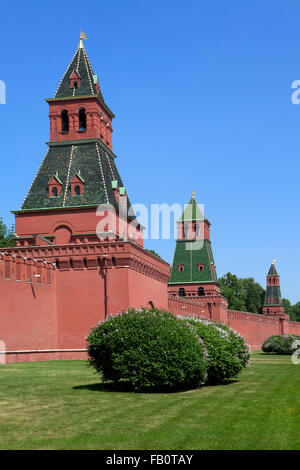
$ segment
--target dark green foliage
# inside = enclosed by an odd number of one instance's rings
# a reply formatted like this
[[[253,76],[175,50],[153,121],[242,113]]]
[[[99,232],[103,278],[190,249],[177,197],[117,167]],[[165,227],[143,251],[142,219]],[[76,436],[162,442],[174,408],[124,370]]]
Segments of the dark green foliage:
[[[161,259],[163,259],[161,257],[155,250],[151,249],[147,249],[145,250],[152,254],[156,256]]]
[[[14,226],[13,225],[11,229],[7,229],[7,227],[4,223],[2,218],[0,218],[0,247],[10,247],[15,246]]]
[[[183,320],[189,324],[203,341],[207,349],[208,355],[208,383],[223,383],[232,378],[236,377],[243,368],[249,362],[249,349],[244,339],[228,327],[211,321],[186,316]]]
[[[263,352],[270,353],[275,353],[281,355],[292,355],[296,348],[292,347],[294,341],[300,341],[300,336],[294,335],[290,335],[287,334],[283,335],[273,335],[266,339],[261,348]]]
[[[249,364],[250,358],[250,348],[243,337],[237,332],[228,326],[218,322],[218,326],[228,332],[228,340],[229,344],[232,354],[240,360],[241,364],[245,367]]]
[[[293,321],[300,321],[300,302],[297,302],[295,305],[291,306],[290,311],[290,319]]]
[[[221,288],[221,294],[228,299],[228,308],[232,310],[245,311],[260,314],[262,313],[262,307],[264,302],[265,290],[252,278],[239,278],[235,275],[229,272],[218,280]]]
[[[130,309],[117,315],[111,316],[92,330],[87,339],[88,344],[89,364],[102,374],[104,380],[111,380],[116,382],[122,379],[129,381],[137,392],[146,389],[157,390],[167,390],[199,386],[205,381],[206,371],[206,364],[204,356],[204,349],[202,343],[190,329],[187,324],[171,314],[154,309],[150,310],[143,309],[139,310]]]

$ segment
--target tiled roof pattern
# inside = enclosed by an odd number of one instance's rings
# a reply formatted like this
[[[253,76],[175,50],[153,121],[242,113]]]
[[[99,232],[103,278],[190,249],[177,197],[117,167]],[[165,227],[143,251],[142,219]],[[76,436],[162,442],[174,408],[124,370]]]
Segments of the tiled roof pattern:
[[[197,240],[187,242],[179,240],[176,243],[176,247],[174,255],[173,264],[171,270],[170,283],[198,282],[217,282],[217,275],[214,266],[214,261],[210,241],[204,239],[202,248],[198,249],[191,249],[193,250],[186,249],[186,245],[197,243]],[[204,267],[203,271],[198,271],[198,264],[203,263]],[[184,272],[180,272],[178,268],[180,264],[184,264]]]
[[[179,220],[186,221],[192,221],[203,220],[205,219],[204,215],[196,201],[194,197],[192,197],[189,202],[186,206],[184,211]]]
[[[267,286],[265,296],[265,300],[264,304],[266,305],[270,305],[271,304],[276,305],[281,304],[280,299],[281,301],[281,290],[279,286]],[[270,302],[268,302],[268,299],[270,299]]]
[[[100,145],[96,142],[90,143],[51,145],[47,153],[28,193],[21,207],[21,210],[77,207],[104,204],[108,204],[117,205],[111,183],[112,180],[117,180],[119,188],[124,186],[123,182],[116,167],[114,158]],[[62,183],[61,194],[59,197],[48,197],[48,183],[51,177],[56,174]],[[82,195],[71,195],[70,187],[70,183],[74,177],[79,172],[85,183]],[[131,205],[128,199],[128,207]]]
[[[271,275],[278,276],[278,274],[274,263],[272,263],[268,273],[268,275]]]
[[[100,89],[98,94],[96,86],[94,82],[94,73],[87,55],[85,49],[79,47],[76,52],[67,69],[63,76],[54,96],[54,98],[81,97],[79,96],[97,95],[104,103],[104,99]],[[70,88],[70,78],[74,70],[79,74],[80,78],[80,86],[76,88]]]

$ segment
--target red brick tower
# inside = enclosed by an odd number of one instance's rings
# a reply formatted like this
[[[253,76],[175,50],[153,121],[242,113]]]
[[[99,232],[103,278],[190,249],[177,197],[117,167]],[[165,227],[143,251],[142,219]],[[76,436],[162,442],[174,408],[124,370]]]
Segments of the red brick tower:
[[[266,289],[265,300],[263,308],[263,314],[271,316],[279,316],[284,317],[285,313],[284,308],[282,302],[280,284],[280,277],[278,274],[274,262],[276,261],[273,261],[269,270],[267,277],[267,282]]]
[[[11,349],[32,349],[38,338],[39,349],[57,349],[63,352],[71,350],[72,358],[76,358],[78,350],[86,348],[85,338],[92,327],[109,314],[114,314],[123,309],[152,305],[166,309],[168,305],[167,285],[169,278],[169,264],[144,249],[142,231],[143,230],[133,212],[129,211],[130,203],[126,190],[115,163],[116,156],[112,151],[112,122],[113,114],[106,104],[100,89],[98,78],[94,73],[80,38],[79,46],[59,85],[53,98],[47,100],[50,110],[50,139],[47,152],[20,209],[15,214],[16,247],[6,249],[5,264],[9,253],[13,259],[29,260],[54,263],[52,287],[45,277],[36,272],[44,294],[51,291],[53,296],[51,305],[52,325],[52,337],[56,341],[43,347],[43,327],[36,327],[34,322],[23,323],[23,318],[29,318],[24,306],[24,296],[13,296],[19,301],[12,310],[22,326],[22,335],[7,345]],[[28,290],[29,272],[18,274],[16,288],[21,293],[21,286]],[[1,297],[3,303],[8,291],[2,290]],[[11,270],[11,277],[16,275],[14,265]],[[33,305],[37,305],[36,299],[29,296]],[[28,302],[28,310],[37,309]],[[45,328],[50,331],[45,316]]]
[[[220,293],[220,288],[217,279],[216,268],[211,247],[210,234],[210,223],[204,216],[193,194],[182,215],[177,222],[177,239],[170,279],[168,286],[169,295],[196,300],[202,304],[204,309],[209,311],[210,318],[217,320],[227,321],[227,300]]]
[[[105,102],[100,89],[98,76],[93,71],[81,38],[78,48],[60,82],[53,98],[45,100],[49,103],[50,133],[49,148],[36,175],[20,210],[14,212],[16,217],[15,228],[17,236],[17,246],[80,243],[99,240],[98,232],[103,232],[103,239],[133,239],[142,246],[142,229],[134,215],[129,215],[128,210],[130,203],[123,183],[115,164],[116,157],[112,151],[112,119],[114,115]]]

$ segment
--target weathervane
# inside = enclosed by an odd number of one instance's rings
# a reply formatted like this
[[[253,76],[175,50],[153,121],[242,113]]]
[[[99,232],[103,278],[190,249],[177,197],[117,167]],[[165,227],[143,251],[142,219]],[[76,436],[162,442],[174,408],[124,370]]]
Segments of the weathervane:
[[[272,261],[272,264],[274,264],[276,260],[274,258]]]
[[[194,198],[194,196],[196,193],[194,190],[192,193],[192,198]]]
[[[86,34],[84,32],[80,31],[80,37],[79,48],[84,48],[83,44],[83,40],[82,42],[83,38],[85,40],[87,40]]]

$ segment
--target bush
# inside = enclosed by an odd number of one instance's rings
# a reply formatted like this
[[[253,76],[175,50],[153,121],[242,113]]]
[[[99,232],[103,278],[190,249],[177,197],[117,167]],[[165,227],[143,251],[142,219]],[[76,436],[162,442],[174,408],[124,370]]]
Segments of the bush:
[[[115,382],[123,379],[129,381],[136,391],[147,389],[157,390],[185,388],[199,386],[205,382],[207,367],[204,347],[202,341],[194,333],[187,324],[172,314],[154,309],[150,310],[144,309],[137,310],[131,309],[117,315],[109,316],[107,320],[99,323],[97,327],[93,328],[87,339],[88,344],[89,364],[102,374],[104,380],[111,380]]]
[[[284,334],[286,335],[275,335],[271,336],[265,340],[261,348],[263,352],[270,353],[275,353],[281,355],[292,355],[296,348],[292,348],[292,345],[295,340],[300,340],[300,336],[294,335]]]
[[[183,317],[183,321],[187,322],[204,342],[208,353],[208,381],[211,383],[223,383],[232,378],[236,377],[243,368],[248,363],[249,357],[249,349],[244,339],[230,328],[224,325],[207,320],[194,317]]]
[[[250,361],[250,348],[244,338],[240,334],[230,327],[221,323],[217,323],[217,326],[228,332],[228,339],[232,353],[235,356],[239,359],[244,367],[248,365]]]

